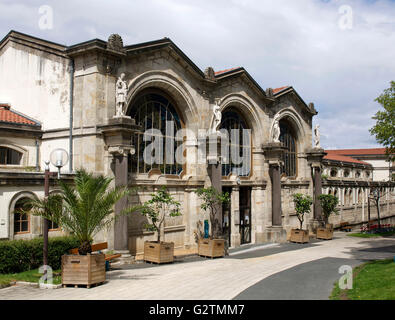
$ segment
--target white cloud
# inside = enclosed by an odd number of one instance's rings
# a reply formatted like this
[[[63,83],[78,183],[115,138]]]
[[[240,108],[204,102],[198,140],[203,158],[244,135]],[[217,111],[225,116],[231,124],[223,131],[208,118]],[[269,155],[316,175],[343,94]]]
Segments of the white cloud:
[[[395,3],[389,0],[373,1],[362,0],[358,1],[280,0],[276,1],[248,0],[199,0],[174,0],[62,1],[20,1],[0,0],[0,10],[2,17],[0,24],[0,33],[5,35],[11,28],[53,41],[71,45],[96,37],[106,39],[112,33],[122,34],[125,44],[143,42],[169,36],[202,70],[211,64],[216,70],[243,65],[263,88],[292,85],[307,102],[314,101],[319,113],[315,121],[320,123],[324,144],[340,148],[375,146],[375,142],[368,132],[373,123],[371,116],[380,108],[373,100],[394,80],[395,70]],[[38,30],[38,7],[44,4],[52,5],[54,9],[54,29],[49,31]],[[337,24],[341,16],[338,12],[339,7],[345,4],[350,5],[353,12],[353,29],[341,30]]]

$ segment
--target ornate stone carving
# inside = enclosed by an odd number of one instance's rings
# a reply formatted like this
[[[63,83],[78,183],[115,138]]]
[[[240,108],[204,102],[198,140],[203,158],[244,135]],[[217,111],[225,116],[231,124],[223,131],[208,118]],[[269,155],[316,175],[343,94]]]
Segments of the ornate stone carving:
[[[116,34],[111,34],[108,39],[107,45],[107,49],[113,50],[116,51],[123,51],[123,41],[120,35]]]
[[[272,98],[273,98],[274,95],[273,90],[272,88],[267,88],[265,92],[267,97]]]
[[[121,73],[121,74],[116,83],[116,117],[121,117],[125,116],[125,112],[124,107],[126,103],[126,99],[128,90],[128,86],[126,80],[125,82],[125,77],[126,77],[125,73]]]
[[[320,136],[319,125],[317,124],[314,129],[314,137],[315,135],[314,140],[315,148],[321,148],[320,143]]]
[[[280,136],[280,129],[279,122],[278,120],[274,120],[274,122],[272,132],[272,142],[278,143],[280,142],[279,138]]]
[[[215,81],[215,73],[213,68],[211,67],[207,67],[209,68],[206,68],[204,72],[206,80],[207,79],[213,81]]]

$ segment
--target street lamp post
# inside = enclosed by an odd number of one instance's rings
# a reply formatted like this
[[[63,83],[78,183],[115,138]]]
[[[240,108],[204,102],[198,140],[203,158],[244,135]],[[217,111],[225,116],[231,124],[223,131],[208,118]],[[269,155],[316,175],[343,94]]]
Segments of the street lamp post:
[[[51,152],[50,157],[50,161],[45,161],[45,165],[44,194],[46,200],[48,199],[49,193],[49,180],[51,175],[57,175],[53,172],[50,172],[50,168],[49,166],[50,162],[59,169],[58,170],[57,176],[60,180],[60,169],[66,164],[68,160],[68,156],[67,152],[63,149],[56,149]],[[44,272],[45,276],[47,272],[48,260],[48,219],[44,218],[43,225],[43,256]]]

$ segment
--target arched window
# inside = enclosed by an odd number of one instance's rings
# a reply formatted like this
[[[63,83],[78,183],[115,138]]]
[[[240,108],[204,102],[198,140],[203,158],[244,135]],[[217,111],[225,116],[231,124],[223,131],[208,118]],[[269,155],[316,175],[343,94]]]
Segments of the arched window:
[[[14,233],[16,234],[25,233],[29,233],[30,231],[30,216],[28,213],[32,206],[28,205],[28,200],[30,200],[30,198],[25,197],[16,201],[13,212],[14,216]]]
[[[335,169],[331,169],[330,174],[331,177],[337,177],[337,170]]]
[[[349,177],[350,173],[350,171],[349,170],[345,170],[344,173],[344,177]]]
[[[223,159],[222,170],[222,175],[226,176],[232,173],[239,176],[249,176],[251,172],[251,136],[250,131],[246,123],[240,114],[234,108],[229,108],[222,113],[222,119],[220,127],[221,132],[226,131],[230,143],[226,144],[227,151],[226,152],[226,159]],[[233,153],[237,155],[232,157],[232,150],[233,148]]]
[[[280,121],[280,140],[283,145],[286,149],[283,156],[283,160],[284,164],[281,168],[281,173],[286,176],[295,177],[297,173],[297,160],[296,156],[297,152],[296,147],[296,140],[294,132],[286,121]]]
[[[20,165],[21,163],[22,155],[23,154],[13,149],[6,147],[0,147],[0,165]]]
[[[143,131],[136,134],[133,138],[133,143],[136,149],[136,155],[129,158],[129,170],[133,173],[147,173],[152,169],[158,169],[162,174],[179,175],[183,169],[182,164],[176,162],[175,156],[177,147],[182,144],[182,141],[175,141],[174,137],[177,131],[181,129],[182,125],[180,118],[176,111],[175,107],[171,100],[164,95],[156,93],[147,93],[139,97],[132,106],[129,115],[136,120],[136,123],[142,126]],[[152,156],[160,160],[152,164],[144,162],[144,149],[153,142],[155,138],[161,137],[160,152],[162,156],[158,158],[154,153]],[[157,129],[162,134],[150,133],[151,141],[144,141],[144,132],[150,129]],[[173,130],[165,130],[168,123],[168,129],[173,126]],[[165,148],[172,148],[170,150]]]

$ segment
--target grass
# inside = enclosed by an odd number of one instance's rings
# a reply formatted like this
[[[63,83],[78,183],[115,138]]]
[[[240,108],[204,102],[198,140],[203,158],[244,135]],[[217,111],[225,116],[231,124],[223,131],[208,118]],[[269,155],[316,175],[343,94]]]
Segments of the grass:
[[[363,233],[356,233],[348,234],[348,236],[364,238],[384,237],[392,236],[395,235],[395,231],[390,231],[392,232],[379,233],[375,234]]]
[[[34,270],[27,271],[19,273],[13,274],[0,274],[0,288],[4,287],[9,286],[10,283],[16,281],[23,281],[28,282],[39,283],[40,278],[44,275],[41,273],[39,273],[38,269],[34,269]],[[53,284],[59,284],[61,283],[61,279],[60,270],[59,270],[52,272],[54,273],[53,278]]]
[[[393,259],[386,260],[379,260],[366,263],[359,266],[353,269],[353,289],[345,290],[340,289],[338,283],[336,283],[334,288],[330,297],[331,300],[395,300],[395,263]]]

